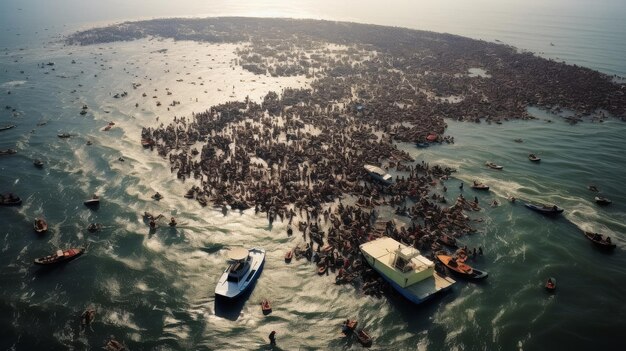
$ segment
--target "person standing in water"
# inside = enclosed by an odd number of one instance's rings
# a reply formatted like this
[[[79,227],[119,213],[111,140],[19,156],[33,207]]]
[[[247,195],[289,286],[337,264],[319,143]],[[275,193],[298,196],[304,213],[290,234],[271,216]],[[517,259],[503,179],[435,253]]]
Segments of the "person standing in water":
[[[275,331],[271,331],[271,333],[269,335],[270,345],[275,346],[276,346],[276,341],[275,337],[276,333]]]

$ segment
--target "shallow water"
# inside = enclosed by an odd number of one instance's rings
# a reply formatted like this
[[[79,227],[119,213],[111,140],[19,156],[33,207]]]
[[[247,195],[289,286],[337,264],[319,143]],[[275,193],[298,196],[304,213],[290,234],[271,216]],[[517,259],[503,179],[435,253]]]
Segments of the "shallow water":
[[[478,197],[483,210],[471,216],[484,219],[477,234],[462,239],[469,247],[483,246],[486,254],[474,264],[491,275],[483,284],[457,283],[453,291],[424,306],[414,307],[397,296],[379,300],[363,295],[349,286],[334,286],[332,276],[317,277],[312,266],[304,262],[283,263],[283,253],[302,239],[285,235],[286,223],[275,222],[271,228],[261,213],[230,211],[225,217],[220,209],[204,208],[180,196],[192,185],[175,180],[166,161],[139,145],[140,127],[204,110],[207,106],[232,99],[258,99],[268,91],[307,85],[307,79],[257,77],[231,65],[233,46],[150,40],[136,42],[86,47],[64,47],[56,43],[8,50],[0,61],[0,106],[11,105],[16,111],[0,110],[0,123],[15,123],[19,127],[0,133],[0,148],[17,147],[18,154],[0,159],[0,191],[13,191],[25,199],[21,208],[0,208],[1,239],[0,348],[33,349],[99,348],[110,334],[125,342],[133,349],[265,349],[269,332],[277,329],[279,346],[285,349],[361,349],[357,342],[338,338],[339,325],[348,315],[358,319],[374,337],[374,349],[390,348],[432,350],[587,348],[612,348],[620,339],[625,311],[621,298],[626,292],[625,192],[622,185],[626,146],[622,141],[626,125],[616,120],[570,126],[559,117],[534,108],[535,121],[514,121],[498,125],[447,122],[456,144],[417,149],[408,144],[399,145],[420,161],[456,167],[455,178],[446,182],[448,201],[459,195],[459,183],[465,182],[464,197]],[[225,262],[224,248],[230,245],[260,246],[268,250],[264,271],[248,301],[228,308],[215,303],[213,289]],[[34,268],[31,261],[60,247],[77,246],[89,242],[89,252],[71,263],[49,271]],[[535,202],[557,203],[566,210],[563,217],[549,220],[506,200],[509,195]],[[577,228],[609,233],[619,248],[612,255],[595,250]],[[144,210],[176,217],[181,225],[175,230],[163,225],[152,235],[140,216]],[[80,331],[77,317],[90,304],[99,310],[91,330]],[[615,204],[598,208],[586,187],[594,182]],[[38,238],[31,228],[33,218],[44,214],[51,227],[48,233]],[[81,202],[95,192],[104,198],[97,212],[85,208]],[[547,276],[558,278],[557,294],[548,296],[541,286]],[[489,193],[473,192],[467,185],[476,178],[492,186]],[[266,296],[272,300],[274,312],[264,318],[257,303]],[[102,222],[106,227],[95,235],[85,231],[89,222]],[[541,155],[541,164],[530,163],[526,157],[530,151]],[[502,172],[485,168],[485,160],[504,165]],[[32,158],[41,158],[46,165],[41,171],[32,165]],[[156,190],[166,197],[157,203],[149,198]],[[67,140],[55,137],[58,132],[76,134]],[[101,130],[110,121],[117,123],[108,133]],[[111,96],[127,90],[129,97],[116,99]],[[82,104],[90,106],[85,117],[79,114]],[[495,197],[502,204],[494,208],[487,206]],[[172,99],[182,103],[167,110]],[[143,84],[136,91],[131,88],[133,82]],[[52,61],[55,66],[36,67]]]

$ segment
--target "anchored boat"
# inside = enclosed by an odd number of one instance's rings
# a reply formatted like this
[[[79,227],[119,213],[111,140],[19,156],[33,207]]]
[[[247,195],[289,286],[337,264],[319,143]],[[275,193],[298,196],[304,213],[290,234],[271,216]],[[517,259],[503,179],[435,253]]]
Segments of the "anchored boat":
[[[419,304],[427,300],[439,292],[448,290],[456,281],[435,271],[435,263],[423,256],[417,250],[388,237],[383,237],[360,245],[360,249],[369,265],[375,270],[401,294],[415,304]]]
[[[246,248],[232,248],[228,255],[230,263],[220,278],[215,289],[215,295],[232,299],[236,298],[250,288],[259,276],[263,266],[265,257],[265,250],[258,248],[244,249]]]

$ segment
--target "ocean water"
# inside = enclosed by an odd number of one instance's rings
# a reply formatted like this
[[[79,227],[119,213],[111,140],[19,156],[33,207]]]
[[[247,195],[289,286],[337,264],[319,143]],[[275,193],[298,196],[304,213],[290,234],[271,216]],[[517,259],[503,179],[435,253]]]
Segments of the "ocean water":
[[[491,185],[490,193],[476,193],[465,186],[464,197],[477,197],[484,210],[472,214],[479,232],[462,240],[470,247],[483,246],[486,255],[474,263],[491,274],[483,284],[459,282],[450,293],[418,308],[395,296],[376,300],[349,287],[333,285],[333,277],[317,277],[312,266],[302,261],[284,264],[283,253],[300,241],[299,235],[286,236],[286,221],[269,227],[264,215],[201,207],[181,196],[193,183],[176,181],[165,160],[138,145],[141,127],[171,120],[225,101],[247,97],[258,101],[267,91],[308,85],[306,78],[275,78],[255,76],[233,65],[233,46],[150,40],[83,47],[66,47],[57,40],[77,28],[126,19],[162,16],[237,14],[345,19],[442,31],[502,42],[612,74],[625,75],[626,30],[619,18],[624,6],[607,0],[600,6],[571,1],[499,5],[487,0],[455,6],[449,1],[436,6],[429,2],[418,12],[411,2],[400,2],[396,10],[375,12],[381,4],[327,6],[329,2],[303,2],[299,7],[274,0],[261,5],[219,2],[211,9],[194,1],[173,9],[157,2],[154,7],[111,3],[102,11],[87,11],[80,1],[66,1],[55,7],[42,1],[2,2],[0,28],[0,124],[17,124],[15,129],[0,132],[0,149],[16,148],[19,154],[0,157],[0,192],[13,191],[25,199],[21,208],[0,208],[0,348],[22,350],[99,349],[111,334],[134,350],[204,349],[213,350],[267,349],[267,334],[276,329],[281,349],[361,349],[357,342],[339,338],[339,326],[346,317],[354,317],[374,336],[374,349],[465,350],[619,349],[626,312],[621,300],[626,292],[626,194],[622,182],[626,161],[625,124],[618,120],[569,126],[562,118],[536,108],[531,111],[537,120],[488,125],[448,121],[448,134],[455,137],[455,144],[418,149],[408,143],[399,145],[418,161],[451,166],[458,170],[446,184],[449,201],[461,193],[457,185],[478,179]],[[264,271],[247,302],[227,308],[215,304],[213,290],[225,262],[225,246],[263,246],[268,252]],[[42,270],[33,267],[32,260],[57,249],[89,243],[89,253],[58,269]],[[557,203],[566,210],[562,218],[546,219],[506,200],[510,196],[535,202]],[[609,234],[618,247],[612,255],[595,250],[580,232],[580,228]],[[162,226],[152,235],[140,216],[145,211],[176,217],[180,224],[175,230]],[[98,310],[95,324],[86,330],[79,329],[79,314],[90,305]],[[615,202],[609,207],[597,207],[587,185],[592,183]],[[32,231],[33,218],[44,215],[51,227],[41,238]],[[85,208],[81,202],[96,191],[104,200],[97,212]],[[558,293],[548,296],[542,287],[547,276],[557,277]],[[274,313],[264,317],[257,303],[266,296],[272,300]],[[105,224],[100,233],[90,234],[85,228],[91,221]],[[525,158],[530,152],[539,153],[543,162],[534,165]],[[502,172],[484,167],[485,160],[504,165]],[[149,198],[156,190],[166,197],[158,203]],[[35,157],[46,162],[41,171],[31,164]],[[115,100],[112,95],[128,90],[129,97]],[[108,132],[102,130],[110,120],[117,124]],[[56,138],[61,131],[73,134],[69,139]],[[495,198],[502,204],[494,208],[487,205]],[[78,114],[85,103],[89,108],[85,116]],[[166,110],[172,99],[182,103]],[[131,83],[143,84],[134,91]]]

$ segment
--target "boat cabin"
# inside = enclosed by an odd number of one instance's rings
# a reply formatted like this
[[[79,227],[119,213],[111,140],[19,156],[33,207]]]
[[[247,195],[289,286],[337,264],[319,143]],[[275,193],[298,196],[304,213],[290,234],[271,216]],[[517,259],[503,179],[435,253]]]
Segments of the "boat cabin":
[[[232,262],[227,269],[228,274],[227,281],[237,283],[241,281],[244,277],[246,273],[250,270],[250,264],[251,258],[247,249],[241,248],[233,249],[228,254],[229,258]]]
[[[393,183],[393,177],[382,169],[382,168],[376,166],[370,165],[364,165],[364,168],[373,179],[380,181],[386,184],[390,184]]]

